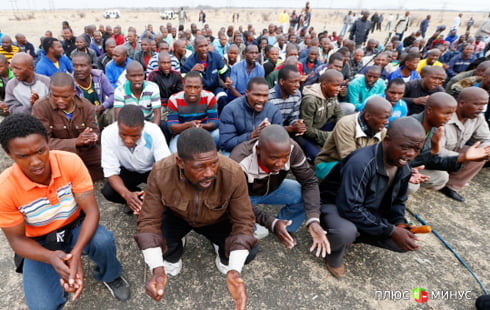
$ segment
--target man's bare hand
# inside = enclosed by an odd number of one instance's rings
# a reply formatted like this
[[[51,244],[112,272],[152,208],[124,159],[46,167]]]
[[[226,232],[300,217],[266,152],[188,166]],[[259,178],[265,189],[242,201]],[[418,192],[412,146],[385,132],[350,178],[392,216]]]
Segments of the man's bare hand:
[[[192,71],[204,71],[205,69],[204,65],[200,63],[196,63],[191,70]]]
[[[244,282],[237,270],[229,270],[226,278],[228,291],[235,302],[235,310],[245,310],[248,298],[246,292],[246,287]]]
[[[418,250],[420,246],[415,241],[419,240],[416,236],[407,229],[405,228],[410,225],[404,224],[400,225],[396,225],[391,236],[392,240],[403,250],[408,251],[414,251]]]
[[[201,127],[201,121],[199,120],[193,120],[185,123],[188,125],[188,128],[199,127]]]
[[[481,142],[479,141],[475,143],[470,147],[469,147],[463,155],[461,159],[462,160],[457,162],[465,161],[478,161],[487,160],[490,156],[490,146],[480,147]]]
[[[270,125],[272,125],[271,124],[267,117],[257,126],[257,127],[251,134],[251,138],[255,138],[259,136],[261,132],[262,129]]]
[[[423,105],[425,106],[430,96],[429,95],[425,96],[416,98],[413,99],[413,103],[419,105]]]
[[[154,268],[152,277],[145,287],[146,292],[150,297],[156,301],[160,301],[164,295],[164,291],[167,283],[168,278],[164,271],[164,267]]]
[[[286,229],[286,227],[292,224],[292,220],[286,221],[288,220],[278,220],[275,225],[274,227],[274,231],[275,235],[279,238],[280,242],[288,249],[292,249],[297,243],[295,239],[293,238],[292,237]]]
[[[411,176],[409,182],[413,184],[419,184],[424,182],[430,179],[430,177],[419,172],[425,168],[424,164],[420,166],[414,167],[411,170]]]
[[[125,199],[128,206],[133,212],[133,213],[137,215],[141,210],[143,203],[143,198],[144,192],[142,191],[136,192],[132,192],[128,191],[127,193],[123,195],[124,200]]]
[[[39,98],[39,94],[37,92],[33,91],[32,90],[31,95],[30,102],[32,106]]]
[[[314,222],[309,225],[308,229],[311,236],[312,236],[313,242],[312,246],[310,248],[310,252],[313,252],[316,248],[316,256],[319,257],[325,258],[328,253],[329,255],[331,251],[329,242],[326,236],[327,232],[322,228],[318,222]]]
[[[70,273],[68,278],[68,282],[63,284],[63,286],[67,292],[75,293],[72,298],[72,301],[77,299],[80,295],[82,291],[84,286],[83,275],[83,267],[81,261],[81,255],[77,254],[70,253],[71,257],[66,261],[70,269]]]
[[[226,77],[224,83],[225,81],[226,88],[230,88],[228,87],[232,86],[233,82],[230,77]]]
[[[76,143],[75,141],[76,146],[81,146],[88,145],[96,143],[98,139],[98,135],[94,132],[93,132],[92,128],[88,127],[76,138]]]
[[[300,119],[297,121],[292,125],[291,124],[292,130],[292,132],[295,133],[296,136],[303,135],[306,130],[306,125],[305,125],[303,120],[301,119]]]
[[[5,113],[9,112],[8,108],[5,102],[4,101],[0,101],[0,110],[1,110]]]
[[[436,154],[440,152],[441,148],[441,142],[442,138],[444,135],[444,127],[442,126],[440,126],[434,133],[431,138],[431,154],[435,155]]]

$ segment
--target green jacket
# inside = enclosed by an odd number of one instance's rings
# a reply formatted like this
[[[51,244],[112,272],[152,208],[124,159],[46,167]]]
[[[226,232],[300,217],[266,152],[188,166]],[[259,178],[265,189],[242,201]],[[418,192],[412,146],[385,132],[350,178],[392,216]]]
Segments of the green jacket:
[[[301,103],[300,116],[306,126],[306,132],[304,133],[304,137],[309,140],[322,147],[330,133],[321,129],[326,123],[337,122],[343,115],[340,105],[336,97],[325,98],[321,90],[320,83],[316,83],[305,87],[303,91],[303,97]]]

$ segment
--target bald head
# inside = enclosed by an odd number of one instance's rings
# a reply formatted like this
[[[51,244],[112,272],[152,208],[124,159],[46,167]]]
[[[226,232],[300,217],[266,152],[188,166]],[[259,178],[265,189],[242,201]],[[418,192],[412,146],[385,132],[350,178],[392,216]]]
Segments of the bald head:
[[[325,82],[329,83],[335,81],[336,81],[340,78],[341,79],[343,79],[343,74],[340,72],[334,69],[327,69],[319,78],[319,82],[321,83]]]
[[[263,146],[267,144],[273,143],[278,144],[290,144],[290,138],[287,132],[283,126],[278,125],[274,124],[266,127],[260,133],[258,141],[259,141],[259,146]]]
[[[262,164],[273,174],[279,173],[282,170],[289,160],[291,149],[291,142],[288,134],[284,127],[277,125],[271,125],[264,128],[261,132],[258,143],[255,149],[257,156]]]
[[[298,60],[296,56],[290,56],[286,59],[285,64],[289,65],[296,65],[298,62]]]
[[[186,42],[185,44],[184,40],[180,39],[176,40],[174,42],[174,48],[181,48],[186,46]]]
[[[481,88],[477,87],[469,87],[463,89],[459,95],[457,100],[458,104],[456,112],[458,119],[463,122],[467,119],[474,119],[481,115],[485,108],[488,103],[489,95],[487,91]]]
[[[129,62],[126,69],[128,72],[131,71],[136,71],[140,70],[142,71],[144,70],[142,64],[139,62],[135,60]]]
[[[114,48],[113,54],[117,54],[116,53],[126,56],[127,56],[127,50],[123,45],[119,45]]]
[[[51,76],[50,87],[65,87],[70,86],[74,88],[74,81],[71,75],[66,73],[60,72],[58,72]]]
[[[375,65],[373,66],[368,67],[366,73],[372,73],[381,74],[382,70],[380,66]]]
[[[14,66],[14,64],[21,64],[27,66],[33,67],[34,64],[33,61],[32,57],[28,54],[24,52],[15,53],[11,60],[11,65]]]
[[[432,94],[427,101],[426,106],[426,108],[438,109],[448,107],[456,107],[457,103],[455,99],[451,96],[448,94],[444,92],[437,92],[433,94]]]
[[[389,120],[392,114],[392,105],[385,99],[379,96],[372,96],[366,103],[363,110],[361,114],[365,122],[369,128],[375,132],[380,132],[389,124]]]
[[[369,113],[375,115],[389,111],[391,114],[392,106],[385,98],[384,98],[380,96],[372,96],[366,103],[363,109],[364,113]]]
[[[490,67],[490,60],[486,60],[479,64],[476,68],[475,73],[474,75],[479,76],[483,76],[484,72],[488,70]]]
[[[203,35],[200,35],[196,36],[196,37],[194,41],[194,45],[195,47],[199,45],[199,43],[206,42],[207,44],[207,39]]]
[[[2,38],[2,43],[12,43],[12,40],[10,36],[8,35],[3,35]]]
[[[455,99],[447,93],[442,92],[438,92],[431,95],[427,101],[424,113],[424,126],[429,127],[439,127],[443,126],[450,121],[453,115],[457,108],[457,103]]]
[[[464,101],[462,102],[467,102],[471,101],[475,98],[477,98],[488,101],[489,95],[484,89],[477,87],[467,87],[462,90],[459,95],[457,99],[458,103]]]
[[[389,137],[393,140],[397,140],[411,137],[424,140],[425,136],[425,131],[420,122],[414,118],[410,117],[402,117],[394,120],[390,125],[387,132],[387,137]]]
[[[160,52],[159,52],[158,56],[158,60],[160,61],[164,61],[165,59],[169,59],[171,58],[170,54],[166,51],[162,51]]]

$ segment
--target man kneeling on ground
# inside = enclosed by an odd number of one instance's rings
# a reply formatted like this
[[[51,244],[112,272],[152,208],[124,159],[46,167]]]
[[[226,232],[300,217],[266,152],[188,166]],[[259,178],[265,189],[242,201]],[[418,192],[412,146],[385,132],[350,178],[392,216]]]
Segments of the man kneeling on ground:
[[[149,174],[154,163],[159,160],[170,155],[164,136],[158,125],[144,120],[144,115],[140,108],[135,105],[126,105],[119,111],[117,123],[110,124],[102,133],[101,143],[102,145],[102,167],[107,181],[102,190],[103,196],[108,200],[117,203],[121,203],[126,205],[125,213],[130,214],[139,214],[143,203],[143,193],[138,186],[142,183],[146,183]]]
[[[248,194],[246,182],[240,167],[236,162],[217,153],[216,145],[206,129],[194,127],[183,131],[177,143],[177,153],[157,162],[149,176],[142,209],[138,218],[136,240],[153,275],[146,285],[146,293],[157,301],[162,299],[167,281],[167,275],[176,276],[182,269],[183,239],[192,229],[211,241],[217,255],[215,262],[219,271],[226,275],[228,289],[238,309],[245,309],[247,298],[245,284],[240,274],[243,266],[254,258],[258,250],[257,241],[253,236],[253,227],[255,220]]]
[[[290,232],[296,232],[303,222],[306,214],[307,219],[306,224],[313,239],[311,250],[317,249],[317,257],[321,252],[323,257],[329,252],[329,244],[324,231],[319,224],[320,204],[320,197],[317,180],[303,152],[297,143],[290,139],[286,129],[279,125],[270,125],[262,130],[258,139],[244,142],[235,147],[230,157],[240,163],[247,179],[250,197],[258,223],[265,226],[276,234],[284,245],[288,248],[296,246],[296,241],[291,237]],[[256,207],[257,204],[285,205],[280,211],[276,219]],[[285,178],[290,170],[294,174],[296,180]]]
[[[335,277],[340,278],[345,276],[343,260],[347,247],[354,242],[362,242],[400,252],[417,250],[420,246],[416,243],[417,237],[407,229],[411,227],[405,218],[405,202],[407,198],[408,183],[411,176],[411,170],[408,164],[421,150],[424,142],[425,132],[419,122],[412,118],[402,117],[392,122],[383,141],[377,144],[358,149],[342,160],[335,166],[320,186],[322,202],[321,211],[321,224],[327,230],[332,251],[326,260],[327,268]]]
[[[0,125],[0,142],[4,150],[15,163],[0,175],[0,183],[4,191],[0,204],[0,226],[15,253],[23,258],[23,278],[25,297],[29,309],[61,309],[66,302],[68,293],[74,293],[72,300],[78,298],[84,287],[84,276],[81,255],[88,255],[95,263],[93,275],[96,280],[103,282],[117,299],[124,301],[129,298],[129,285],[122,276],[122,267],[116,256],[116,248],[112,233],[99,224],[99,210],[93,190],[93,185],[87,169],[80,158],[75,154],[63,151],[50,151],[48,145],[48,134],[40,121],[29,114],[20,113],[7,117]]]

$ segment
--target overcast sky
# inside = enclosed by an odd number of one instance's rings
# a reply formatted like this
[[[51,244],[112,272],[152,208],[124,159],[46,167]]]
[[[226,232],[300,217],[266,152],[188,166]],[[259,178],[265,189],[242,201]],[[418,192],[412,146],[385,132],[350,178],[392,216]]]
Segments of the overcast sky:
[[[473,11],[483,12],[490,11],[490,2],[485,0],[473,0],[466,2],[459,0],[433,0],[429,1],[425,0],[345,0],[341,1],[335,0],[310,0],[311,8],[338,8],[359,9],[363,8],[376,9],[398,9],[402,10],[406,9],[441,10],[450,10]],[[132,0],[90,0],[78,1],[56,0],[2,0],[3,4],[1,9],[32,9],[36,10],[69,8],[84,9],[108,9],[116,7],[114,6],[128,8],[133,7],[137,4],[144,3],[146,7],[153,7],[171,9],[161,4],[169,3],[167,1],[157,0],[147,0],[139,2]],[[211,4],[216,7],[243,7],[245,4],[247,7],[296,8],[300,8],[304,6],[305,1],[299,0],[249,0],[245,1],[229,0],[213,0],[206,3]],[[201,5],[206,2],[200,0],[181,0],[172,4],[178,3],[183,6],[194,7]]]

